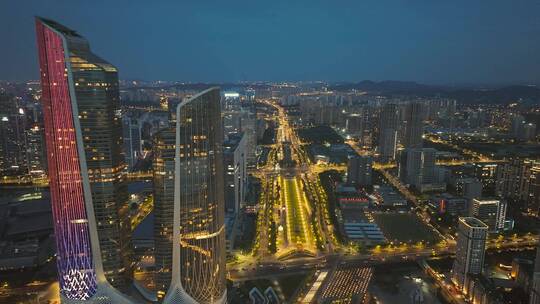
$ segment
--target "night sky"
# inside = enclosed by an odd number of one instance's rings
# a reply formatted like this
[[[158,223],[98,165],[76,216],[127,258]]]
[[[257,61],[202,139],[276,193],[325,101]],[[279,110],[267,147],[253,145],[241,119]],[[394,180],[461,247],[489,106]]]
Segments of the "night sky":
[[[181,0],[163,1],[100,1],[5,0],[0,3],[0,80],[17,80],[38,79],[38,74],[33,16],[38,15],[53,19],[75,30],[88,39],[94,52],[118,67],[121,79],[172,80],[198,82],[225,82],[267,80],[315,80],[338,81],[383,80],[409,80],[432,84],[479,84],[540,83],[540,0],[394,0],[261,1],[207,0],[185,1]]]

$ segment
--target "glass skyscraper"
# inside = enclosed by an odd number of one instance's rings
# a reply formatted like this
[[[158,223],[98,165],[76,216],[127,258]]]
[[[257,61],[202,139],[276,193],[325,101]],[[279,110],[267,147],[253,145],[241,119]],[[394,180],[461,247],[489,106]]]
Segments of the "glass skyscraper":
[[[155,282],[158,300],[162,300],[166,293],[170,285],[172,274],[173,232],[175,182],[174,184],[175,168],[175,156],[176,132],[175,128],[168,128],[160,131],[155,135],[153,143],[153,152],[154,156],[153,167],[154,199],[154,209],[155,223],[154,228],[155,252],[155,270],[156,268]]]
[[[177,108],[176,123],[175,191],[174,200],[172,256],[172,272],[170,286],[164,298],[164,303],[226,303],[225,268],[224,193],[222,148],[223,140],[221,120],[220,92],[218,88],[211,88],[179,104]]]
[[[57,252],[57,261],[61,295],[64,304],[86,300],[93,303],[130,303],[118,290],[125,289],[131,276],[132,265],[127,187],[125,180],[125,165],[122,151],[122,140],[117,69],[91,52],[88,42],[74,31],[51,20],[36,18],[37,41],[39,56],[43,111],[51,196]]]

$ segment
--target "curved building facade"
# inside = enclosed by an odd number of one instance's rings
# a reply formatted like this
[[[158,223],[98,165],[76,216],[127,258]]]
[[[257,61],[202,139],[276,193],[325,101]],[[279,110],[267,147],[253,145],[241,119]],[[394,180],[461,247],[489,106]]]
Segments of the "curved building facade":
[[[123,171],[125,166],[121,149],[121,123],[119,115],[118,81],[116,68],[92,53],[86,40],[73,31],[51,20],[36,17],[36,29],[39,58],[46,145],[55,236],[57,248],[57,265],[62,303],[132,303],[119,292],[127,286],[131,271],[131,248],[127,209],[127,190]]]
[[[172,276],[170,286],[164,298],[164,303],[226,303],[225,262],[224,194],[222,149],[221,100],[219,88],[211,88],[179,104],[177,108],[176,136],[175,183],[172,254]]]

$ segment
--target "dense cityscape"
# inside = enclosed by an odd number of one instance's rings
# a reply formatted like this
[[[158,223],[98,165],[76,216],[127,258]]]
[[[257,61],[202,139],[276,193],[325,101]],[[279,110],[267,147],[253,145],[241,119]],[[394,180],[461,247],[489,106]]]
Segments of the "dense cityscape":
[[[22,81],[0,80],[0,303],[123,303],[127,304],[232,303],[336,303],[379,304],[408,303],[463,304],[540,303],[540,86],[528,84],[446,86],[405,81],[255,81],[195,82],[123,78],[117,65],[93,50],[90,38],[63,20],[34,17],[35,59],[39,66],[39,78]]]

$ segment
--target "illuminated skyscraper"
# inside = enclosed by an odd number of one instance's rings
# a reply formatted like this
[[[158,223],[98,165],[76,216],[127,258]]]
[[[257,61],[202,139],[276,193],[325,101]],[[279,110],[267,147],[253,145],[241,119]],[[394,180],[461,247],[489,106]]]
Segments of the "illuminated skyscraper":
[[[394,160],[396,156],[398,125],[397,109],[395,104],[385,104],[382,110],[380,115],[379,134],[379,141],[378,148],[381,160],[385,162]]]
[[[155,250],[155,265],[156,271],[155,282],[158,300],[163,300],[171,282],[172,270],[173,238],[174,202],[174,192],[175,185],[174,181],[175,171],[175,153],[176,133],[174,128],[168,128],[160,131],[154,136],[153,151],[154,156],[153,167],[154,201],[154,209],[155,223],[154,228]]]
[[[466,288],[467,275],[473,275],[482,273],[484,262],[486,242],[488,231],[488,226],[478,219],[471,217],[460,217],[458,223],[458,232],[456,252],[456,257],[453,265],[452,274],[452,280],[465,294],[469,294]]]
[[[36,18],[37,41],[39,56],[45,134],[55,235],[57,248],[57,263],[62,303],[77,303],[81,300],[91,303],[131,303],[115,288],[124,289],[131,274],[131,254],[130,231],[127,202],[127,190],[124,173],[125,164],[121,152],[122,142],[117,69],[92,53],[86,40],[75,32],[51,20]]]
[[[163,303],[226,303],[225,269],[224,193],[222,148],[223,138],[221,119],[220,92],[218,88],[211,88],[179,104],[177,108],[175,184],[172,249],[172,277],[169,289],[164,299]]]
[[[403,146],[407,148],[421,148],[423,145],[423,110],[424,104],[413,102],[408,104],[405,111],[406,128],[405,129],[405,137],[403,142]]]

